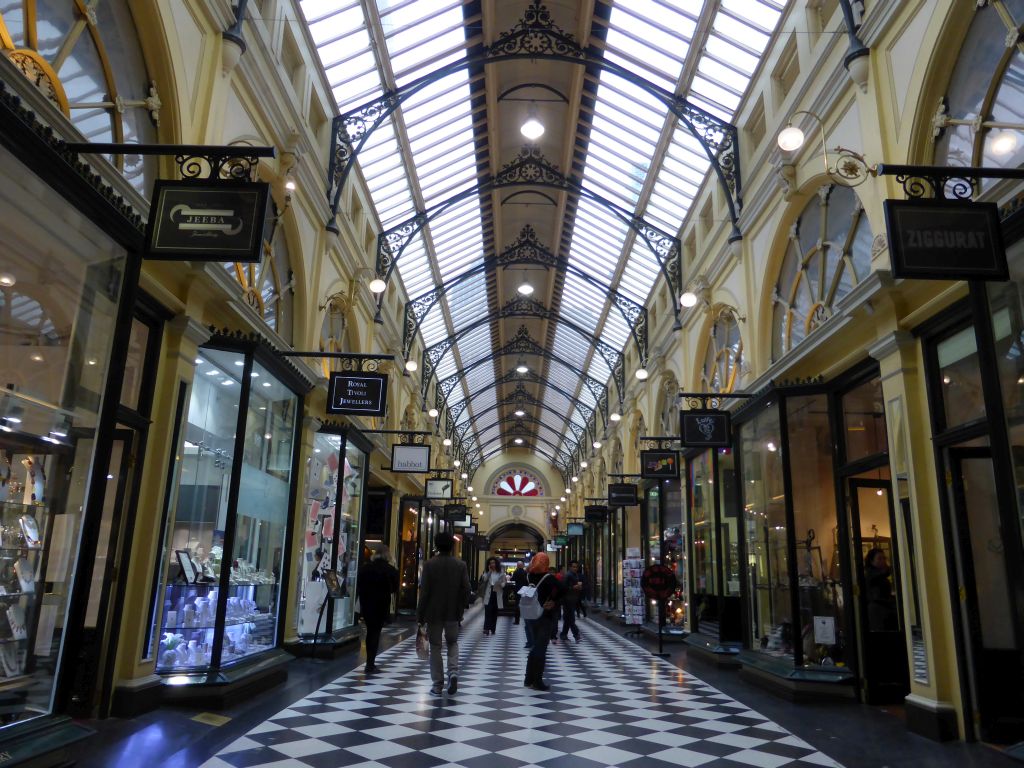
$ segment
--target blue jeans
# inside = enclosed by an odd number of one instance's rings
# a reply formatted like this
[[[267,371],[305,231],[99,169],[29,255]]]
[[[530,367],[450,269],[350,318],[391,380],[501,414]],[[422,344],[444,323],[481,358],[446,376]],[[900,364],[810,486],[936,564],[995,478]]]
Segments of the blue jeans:
[[[527,646],[532,647],[534,640],[534,625],[536,620],[526,619],[524,618],[523,620]]]
[[[533,622],[533,641],[529,656],[538,658],[543,662],[546,656],[546,650],[558,624],[545,614],[540,618]]]

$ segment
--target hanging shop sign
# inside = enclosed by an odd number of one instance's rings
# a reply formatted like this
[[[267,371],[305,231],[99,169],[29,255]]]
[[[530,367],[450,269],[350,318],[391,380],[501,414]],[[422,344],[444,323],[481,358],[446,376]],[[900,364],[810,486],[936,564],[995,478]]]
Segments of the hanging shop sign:
[[[713,409],[692,409],[681,412],[681,426],[680,431],[682,444],[687,447],[729,447],[731,443],[731,420],[729,411]]]
[[[477,533],[474,537],[476,547],[478,551],[488,551],[490,545],[488,537],[484,534]]]
[[[638,505],[637,488],[635,484],[614,483],[608,485],[608,490],[607,495],[609,507],[613,507],[634,506]]]
[[[388,376],[382,373],[361,373],[357,374],[339,373],[331,373],[329,381],[326,413],[334,415],[359,415],[375,417],[384,417],[386,413]]]
[[[269,198],[269,185],[261,182],[191,179],[177,180],[162,180],[155,181],[147,226],[145,257],[151,259],[258,263],[262,260],[264,228]]]
[[[447,521],[455,523],[455,522],[468,518],[467,509],[466,505],[460,504],[449,504],[444,506],[443,511],[444,517]]]
[[[966,200],[927,199],[885,200],[884,205],[893,277],[925,279],[1005,281],[1010,278],[1001,232],[998,208],[994,202],[979,203]]]
[[[680,475],[679,470],[679,460],[678,453],[673,450],[643,450],[640,454],[640,474],[643,479],[678,479]]]
[[[412,445],[392,444],[391,471],[399,473],[425,473],[430,471],[430,445]]]
[[[667,566],[660,564],[654,564],[645,569],[641,577],[640,587],[649,599],[662,600],[666,599],[673,594],[677,586],[676,574]]]
[[[586,522],[600,524],[606,521],[608,514],[608,507],[601,505],[588,505],[584,507],[584,518]]]
[[[554,538],[554,543],[559,546],[566,546],[568,543],[568,536],[563,534],[564,535],[556,535]]]
[[[425,497],[431,499],[448,499],[452,498],[453,488],[453,481],[445,478],[432,478],[426,480],[425,487]]]
[[[572,537],[582,536],[584,532],[584,527],[583,523],[573,523],[571,522],[567,524],[567,536]]]

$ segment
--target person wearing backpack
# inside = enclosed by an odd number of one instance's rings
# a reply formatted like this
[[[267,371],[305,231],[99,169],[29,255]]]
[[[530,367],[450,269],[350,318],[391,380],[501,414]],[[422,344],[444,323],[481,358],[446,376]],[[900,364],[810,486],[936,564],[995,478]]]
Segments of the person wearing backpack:
[[[520,604],[520,609],[533,637],[533,641],[528,655],[524,685],[540,691],[547,691],[550,687],[543,681],[543,674],[546,661],[546,653],[553,629],[557,625],[554,611],[558,604],[559,596],[559,584],[556,578],[549,574],[549,557],[541,551],[534,556],[528,569],[528,583],[536,589],[533,595],[523,595]],[[537,613],[537,619],[529,617]]]

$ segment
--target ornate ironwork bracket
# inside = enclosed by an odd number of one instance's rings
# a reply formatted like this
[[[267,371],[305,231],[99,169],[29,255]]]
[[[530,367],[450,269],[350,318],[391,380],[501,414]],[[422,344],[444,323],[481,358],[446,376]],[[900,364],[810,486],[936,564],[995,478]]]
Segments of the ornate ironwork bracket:
[[[79,143],[70,142],[62,144],[65,149],[82,154],[162,156],[174,156],[181,177],[188,179],[217,179],[248,180],[254,178],[260,158],[275,158],[275,148],[234,145],[225,146],[152,144],[100,143]]]
[[[1024,179],[1024,168],[1005,168],[905,165],[881,164],[877,166],[877,176],[895,176],[908,198],[931,198],[961,200],[971,200],[978,191],[979,187],[978,181],[983,178],[1006,179]]]
[[[566,190],[593,201],[604,208],[635,232],[653,254],[675,297],[682,293],[681,249],[679,239],[563,174],[559,169],[544,157],[539,148],[528,145],[521,150],[519,155],[493,176],[486,177],[470,188],[462,191],[424,211],[418,212],[410,218],[379,234],[377,239],[376,276],[387,283],[404,251],[429,221],[467,199],[480,196],[493,189],[515,186],[537,186]],[[678,304],[672,301],[677,327],[681,328]],[[378,299],[378,319],[383,302],[382,293]]]
[[[679,396],[686,405],[688,409],[720,409],[723,401],[731,399],[746,399],[754,397],[753,394],[729,392],[730,393],[714,393],[700,392],[696,393],[690,392],[680,391]]]
[[[679,441],[679,436],[639,436],[637,442],[654,444],[659,449],[673,449]]]
[[[286,351],[279,354],[284,356],[310,358],[326,358],[340,361],[340,371],[347,372],[376,372],[386,370],[388,363],[393,363],[395,357],[391,355],[352,353],[321,351]]]
[[[392,430],[380,429],[382,430],[359,430],[364,434],[374,434],[395,435],[399,435],[399,444],[404,445],[423,445],[427,443],[432,434],[428,431]]]
[[[236,44],[243,54],[247,48],[243,35],[243,25],[249,0],[238,0],[237,6],[234,8],[235,16],[235,21],[233,25],[222,33],[222,38]]]

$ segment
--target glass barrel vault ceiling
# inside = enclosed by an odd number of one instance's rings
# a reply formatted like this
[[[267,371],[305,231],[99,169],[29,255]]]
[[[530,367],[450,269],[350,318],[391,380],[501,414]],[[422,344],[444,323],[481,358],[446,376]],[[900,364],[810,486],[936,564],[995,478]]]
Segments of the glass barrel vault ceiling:
[[[611,61],[726,121],[731,121],[788,0],[598,0],[587,41]],[[672,235],[678,232],[710,166],[703,148],[659,101],[635,83],[607,70],[589,70],[585,78],[585,98],[572,106],[578,119],[577,152],[583,135],[583,186]],[[481,28],[504,33],[479,16],[495,3],[453,0],[299,0],[341,115],[465,56],[468,49],[481,44]],[[357,158],[384,231],[477,185],[481,169],[501,167],[511,156],[492,163],[477,156],[499,126],[489,126],[483,76],[461,67],[410,96],[369,139]],[[572,456],[579,430],[569,425],[588,426],[565,392],[590,409],[596,399],[575,371],[582,371],[604,384],[612,371],[588,338],[559,322],[554,331],[553,359],[527,361],[552,384],[537,395],[545,407],[530,407],[523,434],[494,407],[504,395],[502,389],[486,386],[514,365],[508,361],[474,366],[448,398],[449,407],[473,396],[456,423],[466,429],[462,445],[465,456],[492,454],[518,434],[533,451],[556,464],[557,448]],[[657,261],[646,245],[601,205],[585,197],[566,207],[567,249],[557,255],[639,304],[645,304],[660,274]],[[481,265],[492,208],[481,204],[481,196],[470,195],[433,217],[403,252],[396,271],[410,299]],[[631,341],[629,327],[604,290],[568,271],[552,304],[566,320],[621,351]],[[423,319],[420,330],[424,346],[431,346],[480,320],[505,300],[490,289],[482,271],[451,289]],[[467,369],[493,352],[492,329],[486,324],[465,334],[439,363],[438,380]],[[558,25],[570,31],[578,24],[558,5],[549,7]],[[483,418],[465,428],[478,412]],[[504,129],[518,134],[518,124]]]

